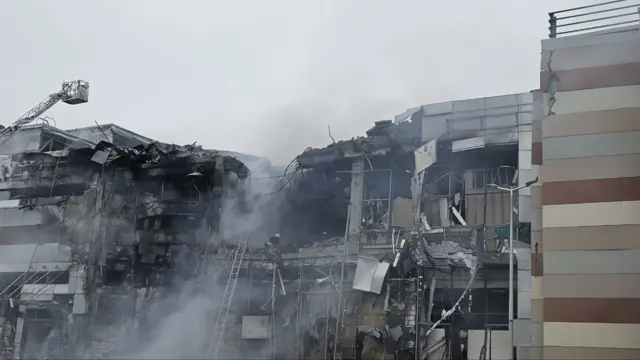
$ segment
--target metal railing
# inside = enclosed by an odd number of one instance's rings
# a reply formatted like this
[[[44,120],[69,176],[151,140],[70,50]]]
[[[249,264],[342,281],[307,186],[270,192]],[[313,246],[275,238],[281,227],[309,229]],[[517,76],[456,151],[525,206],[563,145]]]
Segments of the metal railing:
[[[626,25],[640,24],[640,3],[636,0],[615,0],[568,9],[549,13],[549,38],[555,38],[561,35],[577,34],[588,31],[595,30],[604,30]]]

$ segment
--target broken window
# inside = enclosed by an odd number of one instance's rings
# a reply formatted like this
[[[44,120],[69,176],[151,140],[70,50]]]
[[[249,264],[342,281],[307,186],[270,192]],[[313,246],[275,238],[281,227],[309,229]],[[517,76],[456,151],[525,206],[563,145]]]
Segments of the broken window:
[[[348,207],[350,199],[351,175],[350,161],[342,161],[316,167],[305,171],[303,176],[298,179],[287,194],[286,213],[281,219],[280,227],[284,236],[288,237],[286,232],[291,232],[295,238],[311,242],[328,239],[334,237],[342,237],[345,231],[347,219]]]
[[[390,169],[376,169],[374,170],[365,170],[363,176],[363,186],[362,225],[364,229],[369,229],[380,230],[387,229],[389,225],[390,204],[392,173]]]

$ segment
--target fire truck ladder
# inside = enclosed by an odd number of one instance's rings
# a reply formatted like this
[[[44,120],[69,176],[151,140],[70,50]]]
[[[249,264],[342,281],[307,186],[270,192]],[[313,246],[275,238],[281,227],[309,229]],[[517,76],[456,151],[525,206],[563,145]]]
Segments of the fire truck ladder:
[[[237,279],[241,266],[246,249],[249,237],[249,233],[243,233],[240,237],[238,246],[236,249],[233,259],[232,266],[230,270],[227,283],[223,294],[221,303],[219,308],[219,312],[213,331],[209,346],[207,351],[208,359],[217,359],[220,345],[223,339],[225,325],[233,298],[234,292],[236,287]]]
[[[52,94],[26,113],[13,123],[5,128],[0,129],[0,144],[4,142],[20,129],[34,121],[41,115],[60,101],[73,105],[88,102],[89,83],[82,80],[78,80],[63,83],[61,90],[56,93]]]

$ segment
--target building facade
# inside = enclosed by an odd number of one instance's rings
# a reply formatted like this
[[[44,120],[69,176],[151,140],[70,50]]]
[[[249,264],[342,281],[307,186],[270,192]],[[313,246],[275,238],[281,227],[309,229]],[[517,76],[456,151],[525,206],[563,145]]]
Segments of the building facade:
[[[551,39],[543,39],[539,91],[416,106],[390,120],[378,121],[364,136],[300,153],[280,177],[265,159],[235,153],[159,143],[112,124],[64,131],[45,124],[24,127],[0,146],[0,359],[43,358],[211,358],[213,347],[219,359],[565,359],[640,359],[640,276],[638,232],[640,225],[640,33],[638,25],[577,28],[563,31],[561,21],[574,15],[550,14]],[[626,0],[622,4],[569,10],[586,12],[636,9]],[[509,269],[507,241],[513,224],[515,268]],[[509,314],[509,271],[513,276],[513,314]],[[282,235],[275,249],[264,244],[275,233]],[[522,186],[512,200],[502,188]],[[513,339],[509,332],[509,315],[513,315]],[[245,249],[240,239],[249,239]]]
[[[540,123],[535,122],[532,167],[540,172],[541,184],[532,191],[534,208],[542,213],[533,223],[532,268],[532,318],[536,348],[531,358],[558,359],[630,359],[640,357],[640,318],[638,314],[640,291],[639,238],[640,220],[640,32],[637,23],[637,4],[627,1],[607,5],[551,14],[552,38],[542,41],[541,88],[544,94],[544,113]],[[589,23],[580,26],[601,26],[600,30],[576,35],[555,33],[560,27],[559,18],[578,14],[573,20],[583,19],[579,13],[597,11],[611,15],[607,8],[619,7],[631,15],[610,20],[617,22],[628,20],[625,26],[611,26]]]
[[[213,238],[219,234],[223,202],[227,200],[227,190],[238,187],[249,174],[248,168],[237,159],[195,146],[179,146],[156,143],[114,125],[76,131],[80,136],[99,132],[102,138],[83,138],[47,125],[38,125],[22,129],[3,144],[0,219],[0,282],[2,286],[1,318],[2,336],[0,356],[4,359],[87,358],[112,358],[136,353],[162,317],[147,310],[182,294],[182,285],[200,276],[199,266]],[[202,349],[193,348],[192,353],[198,354]]]

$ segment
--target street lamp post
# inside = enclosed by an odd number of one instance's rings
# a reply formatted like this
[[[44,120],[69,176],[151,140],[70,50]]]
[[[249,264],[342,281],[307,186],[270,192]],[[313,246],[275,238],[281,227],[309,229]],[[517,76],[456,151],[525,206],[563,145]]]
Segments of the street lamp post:
[[[489,186],[500,190],[509,192],[509,235],[509,241],[508,245],[509,249],[509,279],[508,286],[509,290],[508,305],[509,310],[508,321],[510,344],[510,359],[513,359],[514,343],[514,331],[513,327],[514,319],[514,288],[513,273],[514,269],[513,262],[513,257],[514,253],[513,248],[513,228],[514,224],[513,215],[513,196],[514,192],[526,187],[529,187],[538,182],[538,177],[536,179],[529,181],[522,185],[515,187],[510,187],[508,188],[499,186],[495,184],[489,184]]]

